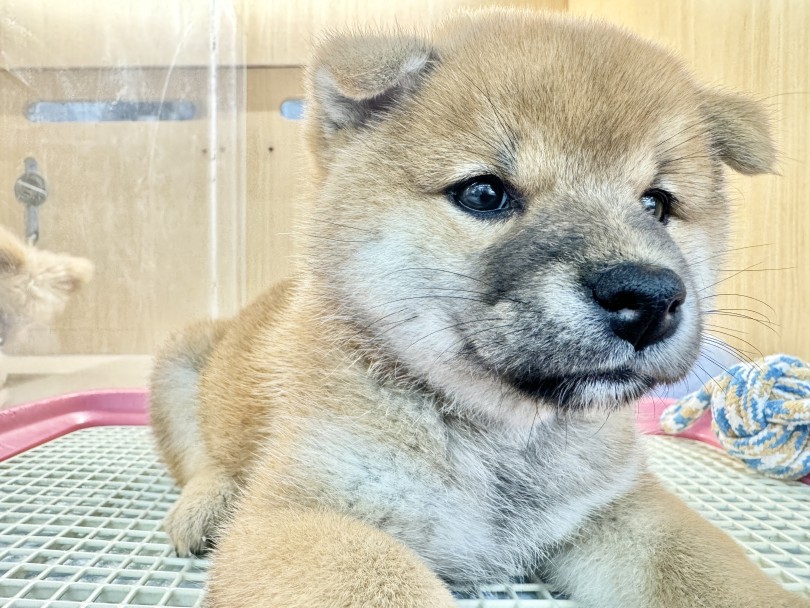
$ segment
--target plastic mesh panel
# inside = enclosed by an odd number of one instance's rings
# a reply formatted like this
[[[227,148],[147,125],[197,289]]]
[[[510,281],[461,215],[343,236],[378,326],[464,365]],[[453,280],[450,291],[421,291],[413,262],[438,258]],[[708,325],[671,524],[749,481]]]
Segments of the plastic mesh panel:
[[[0,463],[0,605],[16,608],[138,605],[161,606],[200,606],[207,562],[175,557],[159,525],[177,493],[154,452],[148,427],[101,427],[78,431]],[[810,486],[775,481],[747,473],[742,466],[707,445],[668,438],[649,437],[651,465],[669,487],[710,520],[728,532],[746,548],[753,560],[789,589],[810,595],[810,530]],[[571,608],[576,605],[540,582],[523,582],[505,586],[492,586],[477,594],[456,593],[459,606],[467,608]]]
[[[165,535],[160,529],[162,518],[178,494],[153,449],[148,427],[100,427],[77,431],[0,463],[0,604],[17,608],[44,607],[140,605],[159,606],[199,606],[205,579],[205,561],[175,558]]]
[[[650,466],[666,486],[690,506],[729,534],[742,545],[753,561],[788,589],[810,596],[810,486],[802,483],[780,481],[749,472],[744,465],[713,447],[702,443],[668,437],[646,437],[650,455]]]

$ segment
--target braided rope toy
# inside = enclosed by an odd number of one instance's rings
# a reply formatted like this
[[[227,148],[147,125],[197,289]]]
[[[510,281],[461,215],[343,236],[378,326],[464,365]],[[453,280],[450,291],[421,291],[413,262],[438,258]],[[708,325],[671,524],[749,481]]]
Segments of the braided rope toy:
[[[678,434],[699,420],[708,409],[712,411],[712,428],[720,443],[728,453],[742,460],[748,467],[774,478],[783,479],[797,479],[810,474],[810,366],[797,358],[785,355],[772,355],[756,362],[737,364],[705,385],[702,389],[685,397],[666,409],[661,416],[661,428],[667,434]]]

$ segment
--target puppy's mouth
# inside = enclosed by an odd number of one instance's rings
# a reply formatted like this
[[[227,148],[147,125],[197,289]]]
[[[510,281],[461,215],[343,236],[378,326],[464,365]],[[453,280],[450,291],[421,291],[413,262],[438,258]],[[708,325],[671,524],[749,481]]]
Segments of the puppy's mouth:
[[[656,384],[655,379],[628,369],[616,369],[614,370],[580,374],[541,376],[517,376],[506,379],[510,384],[522,393],[534,399],[541,400],[561,408],[570,409],[583,409],[609,401],[618,406],[634,401],[640,398]]]

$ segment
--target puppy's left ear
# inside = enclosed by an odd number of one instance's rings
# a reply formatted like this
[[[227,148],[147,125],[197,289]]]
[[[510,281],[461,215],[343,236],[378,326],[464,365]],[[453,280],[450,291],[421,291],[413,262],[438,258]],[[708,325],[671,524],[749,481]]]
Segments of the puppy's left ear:
[[[317,46],[309,74],[309,103],[307,109],[314,152],[317,158],[343,141],[345,136],[375,120],[380,119],[400,101],[415,91],[436,61],[436,54],[428,42],[416,36],[356,34],[328,37]]]
[[[69,297],[92,278],[94,267],[89,260],[43,250],[32,249],[27,260],[25,280],[18,286],[18,294],[22,297],[21,312],[31,320],[47,324],[51,322],[56,315],[62,312]]]
[[[757,174],[773,172],[776,158],[776,154],[767,113],[760,103],[742,95],[716,90],[704,90],[701,95],[701,104],[708,121],[709,129],[713,142],[719,156],[729,167],[743,174]]]
[[[90,281],[94,272],[94,265],[87,259],[44,251],[35,251],[34,258],[29,265],[30,283],[42,300],[64,300]]]

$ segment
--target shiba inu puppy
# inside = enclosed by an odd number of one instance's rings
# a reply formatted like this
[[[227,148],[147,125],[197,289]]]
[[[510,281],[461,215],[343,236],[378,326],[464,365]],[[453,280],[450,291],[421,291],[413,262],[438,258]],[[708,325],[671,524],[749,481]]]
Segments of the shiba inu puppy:
[[[634,428],[632,404],[650,387],[685,375],[695,359],[728,220],[722,166],[751,174],[771,171],[774,152],[763,111],[750,99],[701,86],[668,52],[608,25],[528,12],[492,11],[457,14],[429,36],[347,34],[323,40],[310,67],[307,127],[315,184],[311,213],[303,234],[306,252],[298,277],[271,290],[232,320],[199,323],[173,338],[158,358],[153,378],[152,413],[159,450],[183,491],[165,524],[178,553],[200,552],[213,537],[216,547],[207,603],[216,607],[256,606],[449,607],[454,603],[445,583],[467,586],[538,572],[585,606],[598,608],[799,607],[810,603],[781,589],[750,563],[736,544],[661,488],[645,466]]]
[[[32,323],[49,324],[64,308],[70,296],[92,278],[93,264],[85,259],[38,249],[27,245],[7,229],[0,225],[0,349],[18,339],[19,335]],[[5,368],[0,359],[0,390],[4,384],[6,379]],[[0,406],[5,400],[5,391],[0,391]]]

